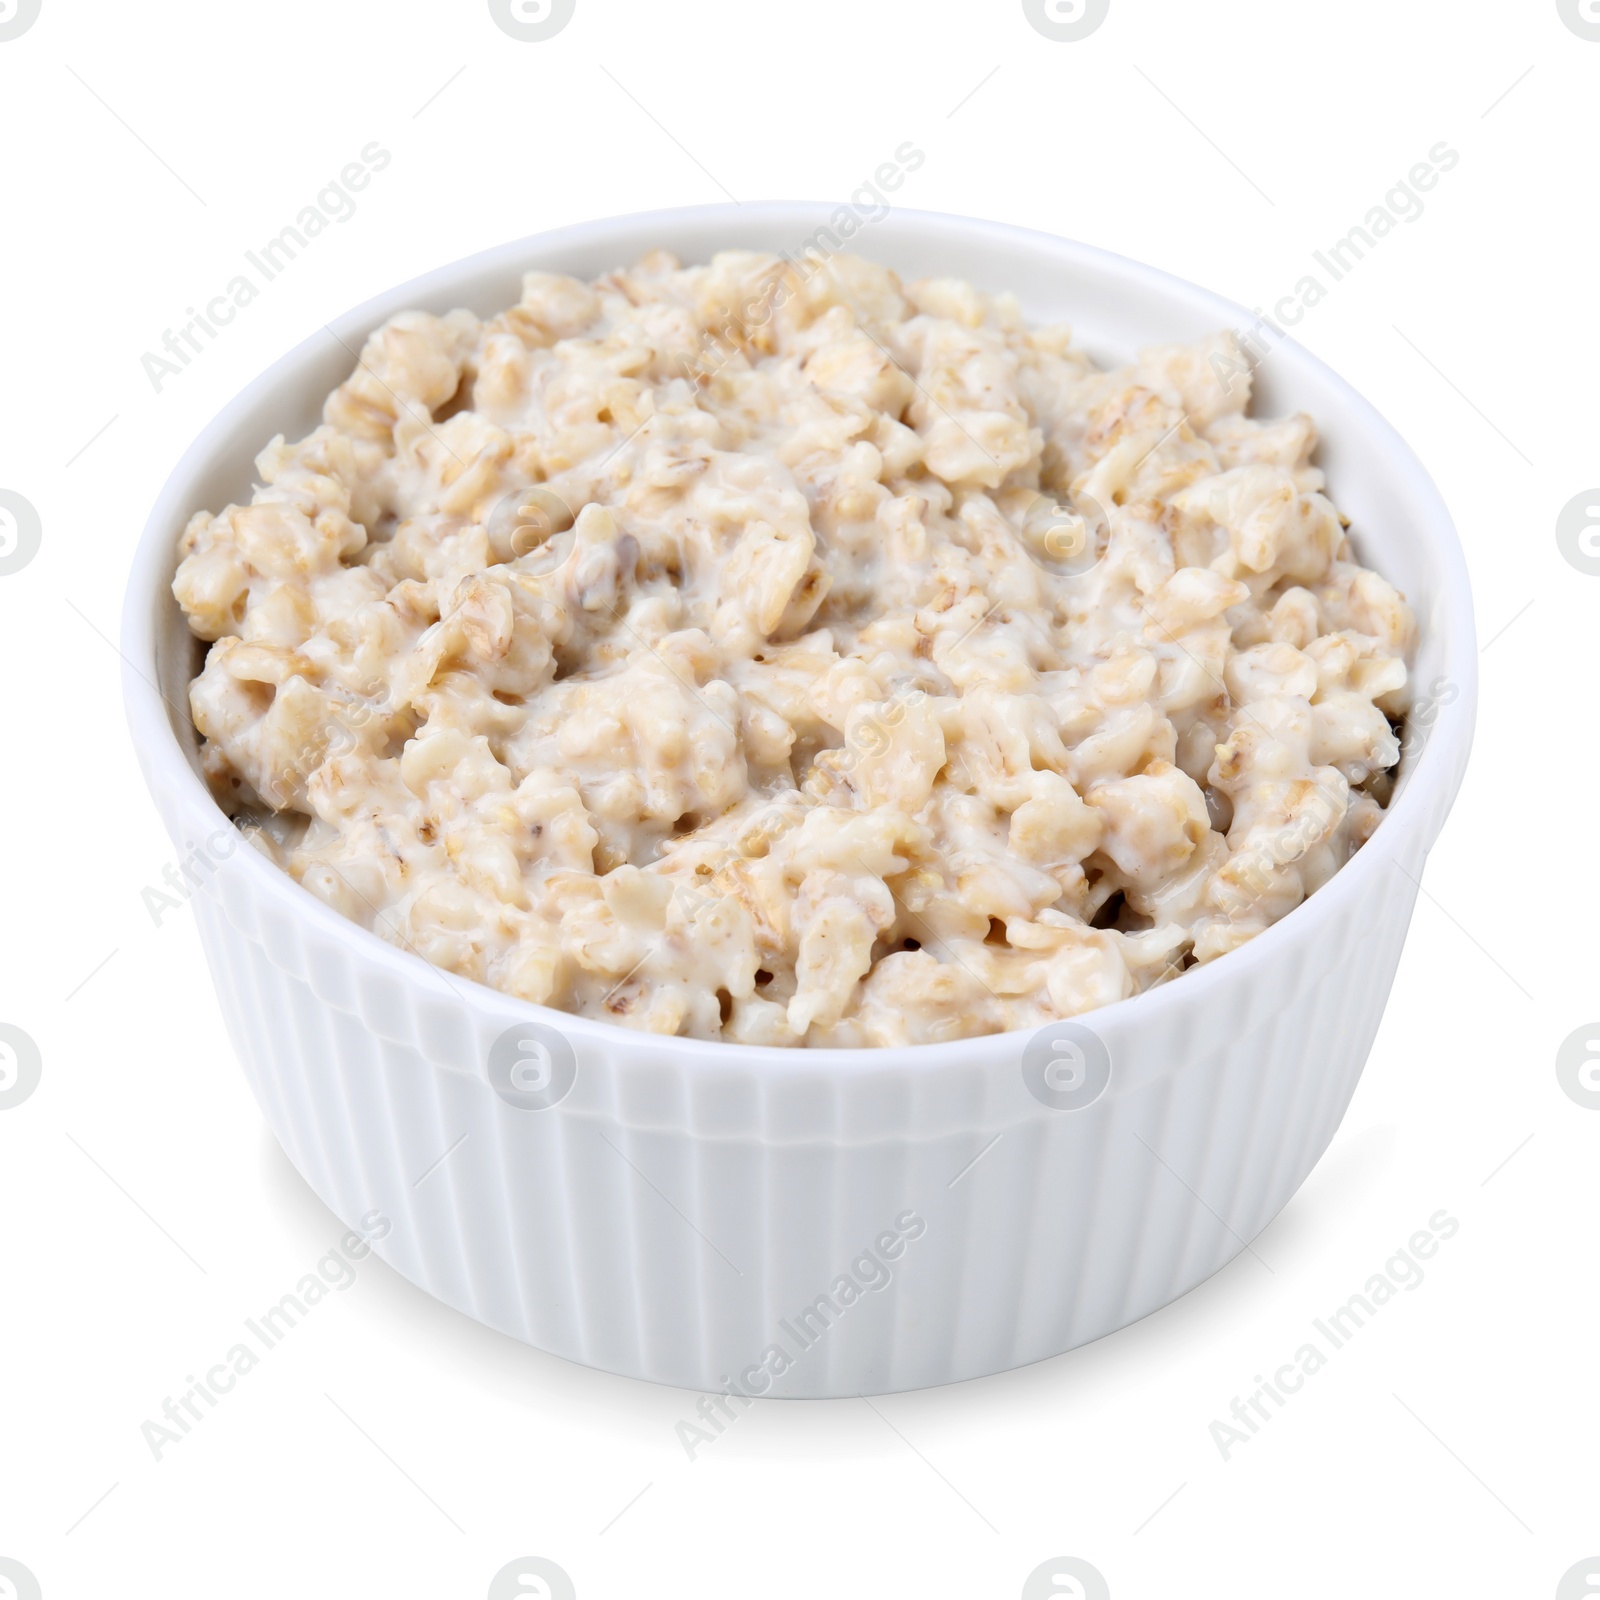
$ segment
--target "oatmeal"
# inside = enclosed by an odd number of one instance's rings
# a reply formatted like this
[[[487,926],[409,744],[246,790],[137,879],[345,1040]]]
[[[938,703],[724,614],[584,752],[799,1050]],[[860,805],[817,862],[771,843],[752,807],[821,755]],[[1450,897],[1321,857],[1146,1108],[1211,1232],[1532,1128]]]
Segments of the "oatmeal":
[[[192,518],[173,590],[208,652],[190,698],[212,787],[284,869],[342,914],[443,968],[543,1004],[641,1029],[764,1045],[871,1046],[936,1041],[1035,1025],[1125,998],[1225,954],[1290,911],[1336,872],[1379,823],[1397,751],[1415,624],[1401,595],[1357,561],[1316,467],[1311,418],[1249,419],[1249,369],[1228,333],[1100,371],[1061,325],[1029,327],[1014,299],[941,278],[908,283],[869,261],[725,253],[696,268],[657,252],[594,283],[530,272],[519,303],[498,315],[401,313],[376,332],[309,437],[266,446],[251,504]]]

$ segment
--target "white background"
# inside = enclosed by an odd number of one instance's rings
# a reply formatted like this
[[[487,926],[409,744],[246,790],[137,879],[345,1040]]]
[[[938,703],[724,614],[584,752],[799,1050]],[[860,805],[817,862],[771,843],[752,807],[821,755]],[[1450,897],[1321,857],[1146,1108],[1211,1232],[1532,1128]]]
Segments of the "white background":
[[[500,1566],[523,1553],[559,1561],[581,1596],[1016,1596],[1037,1564],[1063,1553],[1093,1562],[1118,1600],[1147,1596],[1554,1595],[1562,1573],[1597,1551],[1596,1233],[1600,1116],[1562,1095],[1553,1068],[1561,1039],[1594,1019],[1594,702],[1600,582],[1561,559],[1556,514],[1600,475],[1595,191],[1600,48],[1564,26],[1554,0],[1397,6],[1392,0],[1119,0],[1091,39],[1050,43],[1017,4],[585,0],[557,39],[514,43],[477,3],[44,4],[38,23],[1,48],[0,485],[28,497],[44,523],[38,558],[0,582],[3,744],[0,1020],[28,1031],[44,1057],[38,1092],[0,1117],[0,1554],[26,1563],[49,1600],[95,1595],[483,1596]],[[1409,437],[1453,508],[1472,569],[1484,655],[1478,746],[1460,801],[1433,856],[1387,1016],[1349,1115],[1318,1169],[1254,1249],[1175,1305],[1097,1344],[1017,1373],[878,1403],[764,1403],[691,1464],[673,1433],[695,1397],[570,1366],[468,1322],[371,1260],[158,1464],[139,1427],[312,1267],[341,1231],[271,1142],[225,1039],[187,907],[154,926],[139,896],[171,858],[124,734],[114,645],[122,582],[146,509],[181,450],[225,400],[286,348],[376,290],[496,242],[594,216],[728,198],[843,198],[907,138],[928,152],[896,203],[1003,219],[1109,246],[1255,306],[1283,294],[1440,139],[1461,162],[1297,330]],[[139,361],[372,139],[394,154],[349,221],[333,226],[160,395]],[[1226,1463],[1207,1430],[1441,1207],[1461,1223],[1415,1290],[1402,1293]]]

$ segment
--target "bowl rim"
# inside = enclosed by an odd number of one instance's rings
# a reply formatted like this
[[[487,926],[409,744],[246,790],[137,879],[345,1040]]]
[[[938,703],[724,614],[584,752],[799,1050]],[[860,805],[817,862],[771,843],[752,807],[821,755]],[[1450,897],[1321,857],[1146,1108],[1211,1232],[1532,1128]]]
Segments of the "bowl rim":
[[[183,453],[157,495],[136,548],[121,610],[122,684],[129,729],[148,785],[208,837],[219,828],[234,829],[181,748],[160,686],[155,611],[171,604],[170,568],[176,540],[191,511],[191,485],[210,467],[244,415],[318,353],[336,328],[365,335],[397,310],[449,297],[464,278],[496,270],[537,270],[541,258],[557,250],[636,240],[651,229],[670,248],[672,233],[723,222],[732,240],[741,225],[794,224],[797,239],[837,213],[839,201],[767,201],[700,205],[625,214],[556,228],[496,245],[438,267],[374,295],[299,342],[233,395]],[[1201,1007],[1256,982],[1360,898],[1375,874],[1399,865],[1423,834],[1418,860],[1430,849],[1459,785],[1472,742],[1477,686],[1473,606],[1465,559],[1449,512],[1425,468],[1393,425],[1348,382],[1297,341],[1285,335],[1272,349],[1334,390],[1357,419],[1363,447],[1379,452],[1425,514],[1412,531],[1436,561],[1441,580],[1433,613],[1440,650],[1439,667],[1460,692],[1440,713],[1414,765],[1369,841],[1314,894],[1247,943],[1173,981],[1072,1018],[1102,1037],[1173,1022],[1174,1008]],[[573,1046],[618,1047],[701,1070],[758,1067],[764,1074],[813,1075],[826,1070],[880,1071],[1013,1063],[1036,1027],[926,1044],[847,1047],[761,1046],[644,1031],[538,1004],[446,970],[346,918],[253,848],[231,854],[256,895],[409,986],[444,983],[466,1010],[502,1029],[519,1019],[557,1029]],[[1255,315],[1225,298],[1165,271],[1083,242],[1003,222],[895,206],[891,214],[933,236],[978,238],[1051,252],[1063,261],[1120,277],[1235,329],[1256,325]]]

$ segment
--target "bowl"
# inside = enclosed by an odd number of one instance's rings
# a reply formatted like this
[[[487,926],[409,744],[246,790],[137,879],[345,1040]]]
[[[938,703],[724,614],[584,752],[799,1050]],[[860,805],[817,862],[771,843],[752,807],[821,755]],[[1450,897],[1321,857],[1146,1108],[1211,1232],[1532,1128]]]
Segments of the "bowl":
[[[1038,1032],[864,1051],[758,1048],[651,1035],[533,1005],[442,971],[339,916],[240,839],[201,779],[186,690],[202,656],[171,594],[177,535],[193,512],[249,499],[254,454],[275,434],[308,432],[370,330],[404,307],[492,313],[519,298],[521,273],[534,268],[593,277],[660,245],[695,263],[728,246],[795,253],[838,213],[828,204],[773,203],[654,212],[570,227],[499,246],[385,292],[303,343],[246,388],[196,440],[159,494],[137,552],[123,614],[124,691],[134,744],[157,809],[198,886],[194,910],[229,1033],[267,1122],[308,1185],[393,1268],[448,1305],[527,1344],[606,1371],[735,1397],[861,1395],[945,1384],[1036,1362],[1105,1335],[1173,1301],[1244,1251],[1302,1184],[1341,1121],[1378,1028],[1424,868],[1468,760],[1475,703],[1475,648],[1469,586],[1448,511],[1415,455],[1373,407],[1299,345],[1275,341],[1256,375],[1256,416],[1308,410],[1320,427],[1322,464],[1361,557],[1407,594],[1420,622],[1414,679],[1429,697],[1426,737],[1411,740],[1388,812],[1365,848],[1305,903],[1239,950],[1072,1024],[1094,1059],[1079,1073],[1040,1077]],[[1097,360],[1125,361],[1140,347],[1256,325],[1250,313],[1181,280],[1086,245],[990,222],[895,209],[860,225],[847,247],[912,276],[947,274],[1017,294],[1030,320],[1067,320]]]

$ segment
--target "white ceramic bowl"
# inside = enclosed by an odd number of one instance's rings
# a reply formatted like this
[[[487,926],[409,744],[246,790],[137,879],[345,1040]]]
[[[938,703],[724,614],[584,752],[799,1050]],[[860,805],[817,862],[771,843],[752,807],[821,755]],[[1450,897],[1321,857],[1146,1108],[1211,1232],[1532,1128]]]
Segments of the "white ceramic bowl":
[[[368,331],[402,308],[497,310],[519,298],[521,272],[535,267],[591,277],[662,245],[691,263],[731,245],[794,252],[836,208],[799,203],[694,208],[589,223],[498,247],[384,293],[292,351],[235,399],[186,454],[154,505],[133,569],[124,615],[125,694],[136,750],[167,830],[205,880],[193,903],[228,1028],[263,1112],[293,1163],[332,1210],[352,1225],[376,1209],[393,1223],[377,1253],[432,1295],[515,1338],[590,1366],[690,1388],[813,1397],[903,1390],[984,1375],[1061,1353],[1146,1315],[1198,1284],[1247,1246],[1298,1189],[1339,1125],[1378,1027],[1423,868],[1467,763],[1476,694],[1470,591],[1449,516],[1422,466],[1383,418],[1325,366],[1291,342],[1276,347],[1257,376],[1257,416],[1309,410],[1323,434],[1320,458],[1362,557],[1407,593],[1420,619],[1417,683],[1451,686],[1374,839],[1306,904],[1237,952],[1085,1019],[1110,1051],[1110,1087],[1085,1110],[1053,1110],[1029,1094],[1020,1068],[1026,1033],[876,1051],[786,1050],[656,1037],[534,1006],[439,971],[343,919],[251,849],[239,849],[199,775],[185,689],[201,656],[170,593],[177,535],[191,512],[249,498],[254,453],[274,434],[309,431]],[[1172,277],[1083,245],[992,223],[895,210],[848,245],[909,275],[951,274],[1018,295],[1031,319],[1068,321],[1102,361],[1253,320],[1240,308]],[[576,1052],[576,1083],[553,1108],[520,1110],[490,1085],[488,1050],[509,1026],[554,1026]]]

